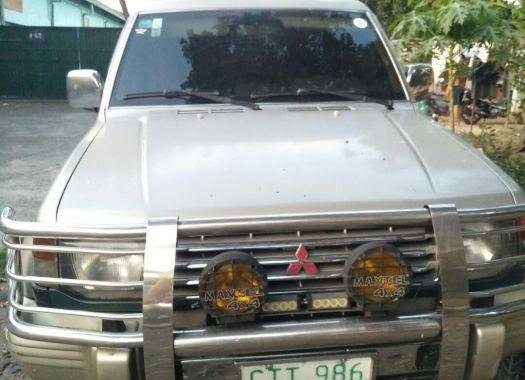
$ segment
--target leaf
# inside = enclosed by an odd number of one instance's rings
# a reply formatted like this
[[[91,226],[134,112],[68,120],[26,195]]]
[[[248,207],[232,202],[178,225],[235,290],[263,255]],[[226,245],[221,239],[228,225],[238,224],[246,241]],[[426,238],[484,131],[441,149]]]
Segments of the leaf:
[[[462,25],[471,11],[470,6],[470,1],[453,1],[439,9],[437,15],[437,19],[441,26],[443,33],[446,34],[450,33],[451,30],[454,25]]]

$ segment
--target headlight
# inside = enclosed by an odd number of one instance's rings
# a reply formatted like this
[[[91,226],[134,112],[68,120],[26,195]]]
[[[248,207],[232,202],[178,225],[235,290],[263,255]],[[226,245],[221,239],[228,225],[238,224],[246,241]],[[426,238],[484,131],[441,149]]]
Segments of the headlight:
[[[496,229],[501,229],[511,227],[516,225],[516,221],[502,221],[495,223],[469,223],[462,226],[463,233],[468,234],[464,238],[464,245],[466,249],[466,259],[468,264],[481,263],[502,258],[515,256],[521,253],[520,244],[517,232],[499,233],[492,233],[475,235],[480,231],[490,231]]]
[[[92,280],[105,281],[120,282],[141,281],[143,270],[143,255],[137,255],[113,256],[93,254],[76,254],[74,255],[69,255],[70,267],[72,277],[83,280]]]
[[[60,276],[64,278],[113,282],[134,282],[142,280],[143,272],[143,255],[139,254],[135,255],[112,255],[90,254],[61,254],[59,261]],[[89,286],[66,287],[66,288],[80,294],[86,298],[95,299],[118,299],[123,297],[122,291],[126,289],[121,288],[113,290],[96,288]],[[90,243],[90,248],[136,250],[140,250],[144,248],[144,244],[136,243]],[[137,299],[141,297],[141,288],[131,288],[126,290],[125,298],[133,299]],[[67,242],[61,241],[59,245],[69,245],[78,246],[71,242]],[[87,247],[83,243],[81,247]]]

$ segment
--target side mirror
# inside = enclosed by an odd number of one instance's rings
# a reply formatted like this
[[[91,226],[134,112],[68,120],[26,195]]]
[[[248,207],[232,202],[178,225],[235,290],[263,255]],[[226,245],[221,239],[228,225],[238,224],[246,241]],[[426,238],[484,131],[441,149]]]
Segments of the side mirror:
[[[420,63],[414,63],[407,66],[406,72],[406,76],[408,83],[412,90],[416,100],[421,100],[428,96],[430,88],[434,82],[434,74],[432,66],[430,64]]]
[[[70,106],[74,108],[93,109],[99,109],[104,85],[103,80],[97,70],[85,70],[74,70],[69,72],[67,76],[67,95]]]

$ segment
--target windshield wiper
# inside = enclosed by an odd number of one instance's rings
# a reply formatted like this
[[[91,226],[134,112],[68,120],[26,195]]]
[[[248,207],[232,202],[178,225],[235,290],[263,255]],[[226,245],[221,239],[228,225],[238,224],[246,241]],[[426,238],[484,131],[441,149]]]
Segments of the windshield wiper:
[[[214,103],[227,103],[241,106],[256,110],[261,110],[260,106],[255,103],[236,99],[206,92],[196,92],[180,90],[162,90],[163,91],[129,93],[124,95],[123,100],[147,98],[164,98],[168,99],[177,98],[193,97],[213,102]]]
[[[393,100],[376,98],[344,91],[333,91],[317,89],[304,88],[300,88],[295,92],[281,92],[261,94],[252,94],[249,96],[253,99],[265,99],[277,97],[296,96],[321,95],[327,95],[353,101],[358,101],[378,103],[383,105],[389,110],[393,110],[394,108]]]

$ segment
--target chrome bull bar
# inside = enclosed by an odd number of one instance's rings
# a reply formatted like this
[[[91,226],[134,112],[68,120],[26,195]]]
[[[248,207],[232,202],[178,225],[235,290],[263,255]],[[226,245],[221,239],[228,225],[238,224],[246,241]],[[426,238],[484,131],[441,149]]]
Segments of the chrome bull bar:
[[[525,226],[461,233],[459,223],[515,218],[525,215],[525,205],[480,209],[455,210],[454,206],[444,205],[411,210],[268,216],[248,218],[204,219],[196,220],[156,219],[145,225],[115,226],[71,226],[15,221],[13,209],[5,208],[1,214],[0,226],[5,235],[3,240],[8,249],[7,274],[9,282],[9,306],[7,327],[11,333],[24,338],[52,342],[104,347],[144,347],[147,379],[159,378],[174,379],[173,357],[210,356],[219,354],[226,345],[232,354],[293,350],[304,348],[324,348],[340,345],[351,346],[398,343],[436,338],[441,334],[442,346],[446,353],[440,364],[440,378],[460,378],[465,371],[469,324],[486,317],[494,318],[511,313],[525,311],[525,303],[484,310],[471,310],[469,315],[469,299],[480,295],[475,292],[469,293],[465,284],[470,275],[493,271],[497,268],[525,263],[524,255],[466,267],[462,254],[462,236],[521,231]],[[173,282],[177,237],[188,235],[254,232],[270,232],[284,230],[304,230],[335,227],[342,225],[348,228],[379,225],[428,226],[433,225],[441,271],[443,292],[443,312],[378,321],[362,319],[345,319],[317,320],[313,323],[273,324],[259,325],[255,328],[224,329],[211,327],[203,329],[178,331],[171,323]],[[144,281],[128,282],[114,282],[29,276],[17,273],[16,258],[25,251],[48,249],[52,252],[112,254],[145,254]],[[83,286],[118,289],[133,287],[143,287],[144,298],[143,313],[104,313],[24,305],[20,288],[22,283],[36,283],[54,285]],[[136,320],[142,322],[142,331],[117,333],[82,330],[33,324],[24,319],[24,315],[39,313],[63,315],[112,320]],[[90,249],[69,247],[48,247],[23,243],[23,237],[91,239],[146,239],[146,251]],[[158,283],[165,284],[160,292],[150,292]],[[454,365],[448,369],[446,360],[454,360]],[[464,281],[454,281],[461,276]]]
[[[174,370],[175,366],[173,346],[173,296],[174,272],[176,257],[178,219],[170,220],[149,220],[147,228],[143,275],[144,280],[143,291],[143,337],[144,367],[148,379],[156,379],[175,380]]]

